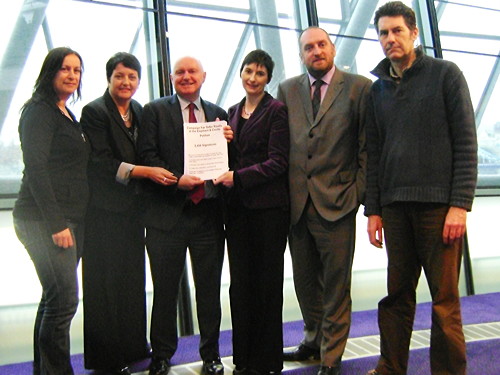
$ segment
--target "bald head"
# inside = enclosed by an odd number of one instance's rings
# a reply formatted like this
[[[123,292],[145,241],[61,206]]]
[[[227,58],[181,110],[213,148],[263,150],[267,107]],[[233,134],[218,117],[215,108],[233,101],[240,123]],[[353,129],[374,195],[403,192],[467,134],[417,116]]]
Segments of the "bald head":
[[[303,63],[311,75],[317,79],[322,77],[334,66],[334,59],[336,52],[335,47],[328,34],[324,29],[317,27],[309,27],[302,32],[299,38],[300,48],[300,56]]]
[[[177,94],[184,99],[191,102],[195,101],[200,95],[201,87],[205,80],[206,74],[200,61],[193,57],[188,56],[180,58],[175,64],[170,78]]]

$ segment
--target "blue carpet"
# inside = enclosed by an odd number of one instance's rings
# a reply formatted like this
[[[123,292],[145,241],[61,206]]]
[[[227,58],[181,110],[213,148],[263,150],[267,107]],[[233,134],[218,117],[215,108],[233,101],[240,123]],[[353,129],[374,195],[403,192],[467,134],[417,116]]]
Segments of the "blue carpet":
[[[500,339],[467,343],[468,367],[468,375],[500,375]],[[492,322],[500,322],[500,293],[490,293],[462,298],[462,315],[464,324],[474,324]],[[378,335],[378,331],[376,310],[354,312],[352,316],[352,323],[350,337],[359,337],[373,335]],[[171,362],[175,365],[199,361],[198,351],[199,337],[194,336],[180,338],[178,349]],[[411,350],[408,375],[421,375],[430,374],[428,354],[428,349]],[[376,364],[377,357],[367,357],[343,362],[343,375],[363,375]],[[302,340],[302,322],[286,322],[284,326],[284,347],[296,346]],[[431,325],[431,303],[421,303],[417,307],[414,329],[419,330],[429,329]],[[32,370],[30,361],[22,363],[0,366],[0,375],[30,375]],[[222,331],[220,342],[220,353],[222,357],[231,356],[231,331]],[[83,356],[79,354],[72,357],[73,366],[76,374],[91,374],[92,372],[84,370],[83,361]],[[288,371],[287,374],[317,374],[317,366]],[[135,372],[144,371],[150,362],[145,360],[131,366],[131,370]]]

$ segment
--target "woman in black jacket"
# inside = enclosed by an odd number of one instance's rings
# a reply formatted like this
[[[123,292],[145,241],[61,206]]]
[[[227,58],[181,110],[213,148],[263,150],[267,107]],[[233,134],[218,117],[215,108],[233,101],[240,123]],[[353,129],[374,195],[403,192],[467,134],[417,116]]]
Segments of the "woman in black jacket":
[[[120,52],[110,58],[106,65],[106,71],[108,86],[103,96],[86,105],[82,111],[81,124],[90,142],[92,150],[88,169],[91,198],[86,220],[85,247],[83,258],[84,348],[85,368],[103,370],[106,374],[130,374],[127,365],[148,355],[146,336],[145,261],[144,226],[142,215],[144,204],[138,179],[146,177],[159,184],[170,185],[177,181],[176,177],[164,168],[149,167],[137,165],[136,142],[143,107],[132,98],[140,84],[141,66],[136,57],[128,53]]]
[[[77,309],[78,303],[77,267],[81,251],[83,231],[83,220],[88,200],[87,167],[89,146],[78,122],[65,103],[71,97],[80,98],[82,59],[78,53],[66,47],[51,49],[45,58],[31,98],[23,105],[19,128],[24,167],[21,189],[13,211],[15,229],[18,237],[27,250],[33,262],[42,286],[42,294],[37,313],[34,332],[34,375],[69,375],[73,373],[70,357],[70,345],[69,334],[71,321]]]

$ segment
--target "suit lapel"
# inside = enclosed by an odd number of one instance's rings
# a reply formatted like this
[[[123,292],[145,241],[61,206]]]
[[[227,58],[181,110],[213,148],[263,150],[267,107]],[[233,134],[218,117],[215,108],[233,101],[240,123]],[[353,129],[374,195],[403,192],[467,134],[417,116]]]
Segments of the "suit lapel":
[[[248,118],[244,127],[239,131],[240,137],[244,137],[246,133],[252,131],[253,127],[258,126],[262,122],[261,117],[266,110],[268,106],[271,99],[272,99],[271,95],[266,92],[264,96],[257,106],[252,115]],[[244,104],[243,100],[238,107],[238,114],[241,114],[242,108]],[[238,123],[239,125],[239,120]]]
[[[202,105],[205,116],[206,123],[207,122],[211,122],[216,120],[216,115],[214,106],[211,105],[200,98],[201,105]]]
[[[169,112],[172,118],[172,121],[177,132],[180,128],[180,130],[183,131],[183,127],[184,121],[182,115],[182,111],[180,103],[177,97],[177,95],[172,95],[171,97],[167,97],[167,104]]]
[[[238,144],[240,135],[240,128],[239,130],[240,124],[240,119],[243,107],[245,100],[244,98],[237,106],[235,111],[234,114],[234,140],[236,145]],[[249,121],[248,119],[247,122]]]
[[[309,122],[309,124],[313,125],[314,121],[312,107],[311,91],[309,78],[308,74],[303,74],[300,80],[299,89],[299,98],[303,105],[306,116]]]
[[[342,73],[337,67],[333,76],[324,98],[321,104],[316,118],[312,126],[316,126],[324,115],[330,108],[333,104],[336,99],[343,89],[344,79]]]
[[[166,113],[169,113],[171,117],[171,125],[173,129],[175,141],[171,143],[171,146],[178,147],[178,154],[181,159],[183,167],[184,159],[184,123],[180,103],[176,94],[166,98]]]
[[[127,138],[132,144],[135,149],[135,143],[133,135],[130,133],[121,117],[121,116],[115,104],[108,91],[107,90],[104,96],[105,100],[105,104],[107,108],[113,122],[112,126],[117,126],[125,134]]]

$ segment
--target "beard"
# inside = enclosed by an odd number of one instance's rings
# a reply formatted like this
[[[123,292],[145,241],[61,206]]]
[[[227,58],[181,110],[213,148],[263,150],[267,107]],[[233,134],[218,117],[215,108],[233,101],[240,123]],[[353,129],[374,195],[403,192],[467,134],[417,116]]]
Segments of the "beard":
[[[322,77],[331,70],[333,66],[333,62],[324,68],[315,68],[312,66],[308,66],[307,69],[310,75],[317,79],[318,79]]]

